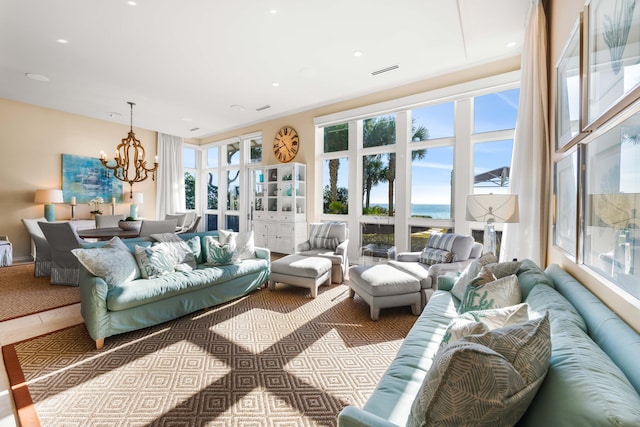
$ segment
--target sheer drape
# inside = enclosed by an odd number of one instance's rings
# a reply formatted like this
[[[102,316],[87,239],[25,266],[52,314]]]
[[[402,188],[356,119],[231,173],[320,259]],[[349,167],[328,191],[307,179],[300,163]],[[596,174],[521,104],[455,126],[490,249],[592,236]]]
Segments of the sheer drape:
[[[544,266],[546,258],[548,215],[548,196],[550,189],[548,170],[549,158],[548,105],[547,98],[547,51],[546,20],[541,0],[532,0],[526,29],[525,42],[522,55],[521,66],[522,73],[520,95],[510,178],[510,192],[519,196],[520,210],[520,223],[506,224],[503,235],[501,249],[501,260],[520,259],[529,258],[539,265]]]
[[[173,213],[185,210],[185,199],[183,169],[183,156],[182,152],[183,144],[183,138],[175,136],[158,133],[158,156],[160,165],[158,171],[158,178],[156,200],[156,218],[161,219],[168,213]]]

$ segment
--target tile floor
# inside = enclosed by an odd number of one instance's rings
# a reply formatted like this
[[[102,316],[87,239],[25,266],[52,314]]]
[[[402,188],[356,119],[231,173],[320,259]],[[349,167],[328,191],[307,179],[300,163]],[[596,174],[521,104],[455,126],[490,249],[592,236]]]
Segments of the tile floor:
[[[6,321],[0,322],[0,346],[13,343],[48,333],[83,322],[80,312],[80,303],[23,317]],[[0,427],[15,427],[18,425],[16,419],[15,410],[12,399],[10,395],[8,380],[2,357],[0,355]]]

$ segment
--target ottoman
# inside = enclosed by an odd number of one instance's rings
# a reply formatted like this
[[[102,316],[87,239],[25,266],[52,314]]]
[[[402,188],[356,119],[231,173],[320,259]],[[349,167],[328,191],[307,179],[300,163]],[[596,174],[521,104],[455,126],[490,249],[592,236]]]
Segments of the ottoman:
[[[273,291],[277,282],[293,285],[310,289],[313,299],[317,296],[318,287],[322,284],[331,284],[331,271],[332,263],[330,259],[325,257],[317,257],[292,254],[271,262],[271,270],[268,288]]]
[[[421,286],[418,279],[387,264],[380,264],[372,266],[354,266],[350,268],[350,277],[349,282],[351,299],[357,294],[370,305],[370,316],[373,321],[378,320],[380,309],[410,305],[414,315],[419,315],[421,310]]]

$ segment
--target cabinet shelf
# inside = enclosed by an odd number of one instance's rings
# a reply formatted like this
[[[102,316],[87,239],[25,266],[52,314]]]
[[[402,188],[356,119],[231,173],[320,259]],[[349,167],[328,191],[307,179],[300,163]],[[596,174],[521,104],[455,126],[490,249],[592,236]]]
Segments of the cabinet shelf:
[[[256,167],[252,169],[252,214],[255,242],[257,246],[266,247],[275,252],[284,253],[294,253],[297,245],[307,240],[306,205],[306,165],[297,163],[289,163],[287,164]]]

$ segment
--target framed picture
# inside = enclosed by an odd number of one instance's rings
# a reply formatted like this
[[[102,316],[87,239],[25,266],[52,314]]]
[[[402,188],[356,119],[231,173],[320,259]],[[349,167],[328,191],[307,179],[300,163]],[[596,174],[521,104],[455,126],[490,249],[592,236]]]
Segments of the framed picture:
[[[70,203],[72,195],[76,197],[76,200],[78,204],[87,203],[95,197],[102,197],[107,204],[114,196],[118,202],[122,200],[123,189],[122,182],[114,177],[110,170],[106,169],[97,158],[63,154],[62,157],[62,187],[65,203]]]
[[[564,49],[556,68],[557,85],[556,96],[556,149],[560,150],[581,132],[581,113],[582,63],[581,59],[582,45],[582,22],[583,14],[581,13],[570,34],[569,39]]]
[[[587,93],[585,130],[594,130],[629,105],[640,96],[640,6],[636,7],[637,0],[590,0],[585,9],[585,17],[587,80]]]
[[[554,219],[554,244],[565,252],[575,260],[577,252],[578,208],[577,209],[578,197],[578,151],[576,146],[572,151],[554,164],[554,198],[555,202]]]

